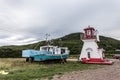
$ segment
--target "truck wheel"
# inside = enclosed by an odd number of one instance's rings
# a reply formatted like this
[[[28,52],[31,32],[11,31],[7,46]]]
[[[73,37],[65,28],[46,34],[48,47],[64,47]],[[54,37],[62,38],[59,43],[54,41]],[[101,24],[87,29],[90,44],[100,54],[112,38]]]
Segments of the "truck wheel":
[[[29,62],[29,58],[26,58],[26,62]]]

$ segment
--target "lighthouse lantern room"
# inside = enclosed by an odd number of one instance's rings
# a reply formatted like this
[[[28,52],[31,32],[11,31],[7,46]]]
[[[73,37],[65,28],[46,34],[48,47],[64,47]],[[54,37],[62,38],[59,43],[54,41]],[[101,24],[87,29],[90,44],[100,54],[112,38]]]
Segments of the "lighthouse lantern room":
[[[103,48],[99,48],[98,44],[97,46],[97,41],[99,41],[99,37],[97,33],[99,32],[92,27],[88,26],[88,27],[84,29],[84,34],[81,39],[82,39],[83,43],[84,42],[81,52],[79,59],[79,61],[83,62],[84,63],[94,63],[107,64],[111,64],[114,62],[110,61],[104,59],[105,57],[103,52]]]

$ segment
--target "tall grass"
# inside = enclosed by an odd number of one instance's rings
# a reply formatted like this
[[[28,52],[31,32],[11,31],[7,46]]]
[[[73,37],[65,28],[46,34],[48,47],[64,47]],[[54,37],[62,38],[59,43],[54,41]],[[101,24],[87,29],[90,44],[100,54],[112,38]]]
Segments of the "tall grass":
[[[9,72],[9,74],[8,75],[4,75],[0,74],[0,80],[36,80],[36,79],[38,80],[44,78],[46,78],[51,79],[52,77],[52,76],[56,75],[60,75],[65,73],[66,72],[77,71],[81,70],[92,69],[97,68],[102,66],[100,65],[94,65],[82,64],[78,62],[67,62],[66,64],[56,63],[52,64],[48,63],[49,64],[44,63],[40,63],[36,62],[32,63],[27,63],[26,64],[25,59],[17,58],[3,58],[1,59],[0,60],[0,70],[4,70]]]

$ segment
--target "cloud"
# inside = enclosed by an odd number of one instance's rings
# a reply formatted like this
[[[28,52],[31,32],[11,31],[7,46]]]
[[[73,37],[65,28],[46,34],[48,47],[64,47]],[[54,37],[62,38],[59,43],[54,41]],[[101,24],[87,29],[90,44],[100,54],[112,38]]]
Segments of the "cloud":
[[[120,9],[119,11],[120,5],[119,6],[120,1],[118,0],[1,0],[0,3],[0,41],[1,39],[0,45],[6,45],[27,44],[41,40],[43,40],[45,39],[45,35],[46,33],[50,33],[52,38],[58,37],[74,32],[79,32],[84,30],[82,29],[90,25],[94,27],[98,30],[101,35],[109,36],[120,40],[120,34],[119,30],[120,30],[119,24],[120,18]],[[110,34],[113,33],[115,34]]]

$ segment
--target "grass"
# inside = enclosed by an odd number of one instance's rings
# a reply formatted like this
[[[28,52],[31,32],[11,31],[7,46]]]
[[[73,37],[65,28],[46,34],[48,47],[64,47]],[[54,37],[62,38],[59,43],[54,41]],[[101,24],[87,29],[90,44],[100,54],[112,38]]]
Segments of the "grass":
[[[67,62],[66,64],[56,63],[52,64],[54,63],[50,64],[42,63],[39,64],[38,62],[31,63],[27,63],[26,64],[25,59],[21,58],[4,58],[0,59],[0,70],[8,71],[9,73],[8,75],[4,75],[0,74],[0,80],[39,80],[44,78],[53,79],[51,78],[55,75],[60,75],[66,73],[64,72],[80,71],[80,70],[93,69],[98,68],[103,66],[99,65],[96,65],[82,64],[78,62]]]

